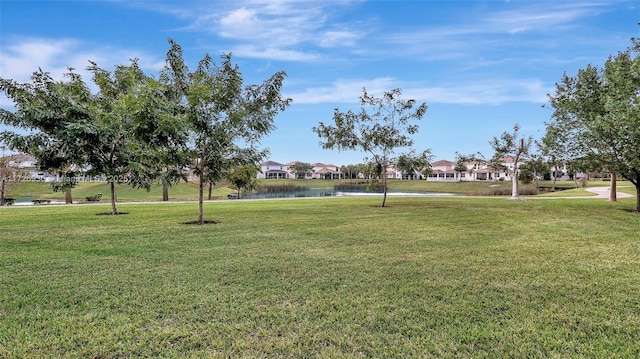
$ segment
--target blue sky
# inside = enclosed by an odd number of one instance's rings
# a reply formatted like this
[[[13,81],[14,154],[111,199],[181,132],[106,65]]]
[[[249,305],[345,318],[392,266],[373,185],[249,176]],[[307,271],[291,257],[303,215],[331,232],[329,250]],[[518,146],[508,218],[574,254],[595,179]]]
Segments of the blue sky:
[[[400,87],[405,97],[428,103],[429,109],[415,138],[415,148],[418,152],[430,147],[436,159],[454,160],[455,154],[480,152],[489,157],[493,154],[488,142],[517,123],[521,125],[523,134],[540,138],[551,111],[541,107],[564,72],[572,75],[588,64],[602,64],[608,56],[626,48],[632,37],[640,37],[640,0],[546,1],[491,0],[487,1],[327,0],[141,1],[60,1],[0,0],[0,76],[23,82],[39,67],[59,78],[68,66],[84,71],[90,59],[108,70],[134,57],[152,75],[163,66],[169,37],[180,43],[191,69],[207,53],[213,56],[231,52],[247,83],[259,83],[281,69],[288,73],[282,93],[293,100],[292,106],[276,118],[277,129],[261,142],[271,150],[270,160],[284,163],[295,160],[338,164],[361,163],[366,154],[323,150],[312,128],[320,122],[332,123],[333,108],[356,109],[363,86],[373,94]],[[12,109],[11,102],[0,96],[0,107]]]

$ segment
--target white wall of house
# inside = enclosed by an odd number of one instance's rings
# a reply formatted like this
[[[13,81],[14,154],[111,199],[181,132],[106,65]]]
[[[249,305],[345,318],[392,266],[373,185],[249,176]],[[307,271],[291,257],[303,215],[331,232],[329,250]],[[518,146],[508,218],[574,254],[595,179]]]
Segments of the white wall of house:
[[[274,161],[267,161],[260,164],[260,171],[258,174],[258,179],[284,179],[289,178],[290,175],[288,166]]]

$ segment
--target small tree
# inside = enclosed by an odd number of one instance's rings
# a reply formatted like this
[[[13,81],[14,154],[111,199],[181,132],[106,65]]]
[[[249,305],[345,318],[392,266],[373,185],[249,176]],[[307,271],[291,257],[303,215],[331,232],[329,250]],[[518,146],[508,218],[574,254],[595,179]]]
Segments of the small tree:
[[[469,174],[472,174],[477,165],[486,162],[483,155],[479,152],[471,154],[466,155],[456,152],[456,163],[454,167],[454,171],[458,173],[459,179],[461,182],[462,178],[461,174],[468,171]],[[467,167],[468,164],[473,164],[472,168]]]
[[[512,191],[511,200],[519,200],[518,179],[518,167],[521,159],[528,155],[533,141],[531,137],[527,138],[521,137],[519,135],[520,126],[516,124],[513,129],[513,133],[505,132],[499,137],[501,138],[494,137],[490,144],[495,152],[492,161],[493,163],[500,162],[502,158],[509,157],[513,158],[513,168],[509,168],[507,169],[512,180]]]
[[[542,157],[537,155],[530,155],[530,160],[520,166],[520,179],[523,183],[528,184],[535,181],[536,188],[538,191],[539,187],[539,179],[542,173],[549,171],[549,167]]]
[[[422,176],[425,168],[431,168],[429,163],[433,157],[430,150],[428,149],[417,155],[414,150],[406,154],[402,154],[397,158],[396,168],[403,172],[402,173],[412,177],[412,178],[418,176],[418,180]]]
[[[299,179],[303,179],[309,176],[313,173],[313,167],[310,163],[302,162],[297,162],[290,166],[289,165],[289,170]]]
[[[466,173],[467,169],[467,164],[466,166],[467,161],[465,157],[460,154],[457,153],[456,156],[457,158],[455,163],[454,170],[457,173],[459,182],[460,181],[462,181],[462,173]]]
[[[233,167],[227,172],[226,177],[228,182],[237,190],[237,194],[238,198],[241,198],[242,191],[252,190],[258,188],[259,182],[258,184],[257,175],[260,170],[258,166],[254,165],[247,165],[245,166],[239,166]]]
[[[237,166],[245,166],[257,163],[266,156],[267,151],[258,149],[259,140],[274,129],[273,118],[290,105],[291,100],[283,98],[280,93],[286,72],[278,72],[260,85],[244,85],[242,76],[237,66],[232,63],[231,55],[221,55],[222,61],[218,66],[207,53],[199,63],[195,71],[190,72],[184,62],[181,46],[169,39],[170,48],[167,54],[165,76],[170,79],[176,92],[175,106],[184,114],[189,133],[187,156],[192,159],[191,171],[199,178],[198,224],[204,224],[203,198],[205,184],[220,182],[230,168]]]
[[[321,146],[325,149],[350,150],[361,150],[370,155],[369,161],[377,164],[382,170],[383,196],[381,207],[385,206],[387,195],[386,167],[395,162],[395,152],[398,148],[409,147],[413,145],[413,140],[410,136],[418,133],[418,125],[412,122],[421,120],[427,111],[427,106],[425,102],[415,107],[416,100],[401,100],[402,90],[396,89],[386,92],[379,98],[370,95],[364,88],[360,101],[361,108],[359,112],[350,111],[342,112],[336,107],[333,118],[335,125],[327,125],[322,122],[312,130],[322,139]]]

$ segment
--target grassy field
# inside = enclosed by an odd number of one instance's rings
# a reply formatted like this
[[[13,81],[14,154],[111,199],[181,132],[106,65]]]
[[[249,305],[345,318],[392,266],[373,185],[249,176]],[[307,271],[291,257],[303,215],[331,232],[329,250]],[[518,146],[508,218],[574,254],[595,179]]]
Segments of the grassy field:
[[[397,357],[536,357],[635,358],[640,356],[640,216],[632,212],[635,198],[612,203],[599,199],[569,199],[510,201],[500,198],[412,198],[390,197],[387,208],[378,208],[378,198],[342,198],[206,202],[205,217],[218,223],[204,226],[184,225],[197,217],[196,203],[122,204],[120,209],[130,214],[118,216],[101,215],[110,209],[106,204],[75,206],[44,206],[25,208],[0,208],[0,358],[243,357]]]

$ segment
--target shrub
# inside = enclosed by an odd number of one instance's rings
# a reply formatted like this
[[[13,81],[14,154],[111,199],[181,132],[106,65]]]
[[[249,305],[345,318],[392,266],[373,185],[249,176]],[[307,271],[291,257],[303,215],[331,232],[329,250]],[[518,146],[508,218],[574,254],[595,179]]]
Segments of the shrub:
[[[334,190],[339,191],[347,192],[352,191],[379,192],[383,191],[383,185],[378,181],[374,181],[370,182],[366,181],[359,181],[357,182],[345,182],[338,184],[334,186]]]
[[[7,206],[13,205],[16,199],[15,198],[5,197],[4,200],[4,205]]]
[[[91,196],[87,196],[86,199],[89,202],[99,202],[101,200],[102,194],[103,193],[98,193],[98,194]]]

